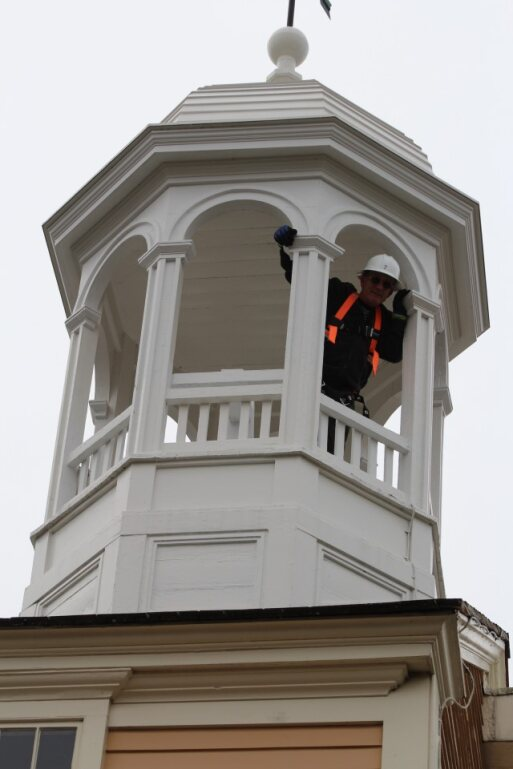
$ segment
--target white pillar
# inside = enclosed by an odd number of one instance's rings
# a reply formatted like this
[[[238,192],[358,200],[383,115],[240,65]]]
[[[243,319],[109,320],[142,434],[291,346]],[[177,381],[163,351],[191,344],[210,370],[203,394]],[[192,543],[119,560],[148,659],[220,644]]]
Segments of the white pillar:
[[[434,378],[435,317],[439,312],[440,306],[412,291],[406,300],[411,308],[405,334],[403,350],[401,433],[410,442],[410,451],[400,464],[399,484],[415,507],[423,513],[429,513],[430,470],[431,462],[433,394]]]
[[[441,525],[443,448],[444,428],[445,417],[452,412],[452,403],[448,384],[449,374],[448,344],[445,329],[442,323],[442,313],[440,313],[435,340],[435,360],[432,439],[431,468],[431,503],[433,515]]]
[[[71,451],[77,447],[83,440],[91,383],[97,347],[99,323],[101,318],[100,313],[90,307],[83,307],[66,320],[66,326],[70,335],[70,347],[53,463],[51,476],[47,510],[47,519],[58,513],[62,505],[76,493],[76,472],[67,466],[67,459]]]
[[[446,416],[452,412],[452,405],[449,388],[445,386],[436,388],[434,392],[433,409],[432,448],[431,475],[431,499],[433,514],[440,524],[441,520],[443,450],[444,428],[444,421]]]
[[[139,260],[139,264],[148,269],[148,281],[135,383],[132,414],[129,433],[128,453],[156,452],[160,449],[164,438],[166,409],[165,399],[172,369],[183,278],[183,265],[194,248],[191,240],[175,243],[159,243]]]
[[[324,339],[327,292],[330,261],[344,253],[342,249],[317,236],[303,236],[296,238],[292,249],[293,269],[290,301],[289,308],[280,432],[282,441],[288,444],[312,449],[316,444],[319,415],[319,405]]]

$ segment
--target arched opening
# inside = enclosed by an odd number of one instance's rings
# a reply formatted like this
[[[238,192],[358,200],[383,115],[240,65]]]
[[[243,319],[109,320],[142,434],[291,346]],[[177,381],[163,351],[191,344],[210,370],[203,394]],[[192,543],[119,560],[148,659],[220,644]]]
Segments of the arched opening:
[[[174,384],[201,382],[196,375],[219,372],[219,387],[244,382],[249,385],[252,371],[261,383],[282,371],[284,364],[290,289],[283,276],[273,235],[276,228],[286,220],[284,214],[272,206],[253,200],[243,200],[218,205],[203,213],[189,229],[187,236],[194,241],[196,254],[185,266],[173,368]],[[279,417],[279,400],[265,402],[257,397],[251,401],[223,403],[219,401],[207,405],[200,402],[188,404],[184,432],[191,440],[229,439],[244,432],[249,436],[260,435],[263,428],[271,435],[277,434]],[[176,437],[175,419],[179,421],[179,408],[170,408],[165,442],[174,442]]]
[[[84,438],[97,431],[128,408],[132,402],[135,374],[144,307],[147,277],[146,271],[139,266],[138,259],[147,250],[146,241],[139,235],[127,240],[113,252],[97,277],[92,292],[97,292],[99,283],[104,285],[103,295],[100,301],[101,319],[89,404],[90,408]]]
[[[185,266],[183,287],[174,364],[174,372],[203,372],[227,369],[274,369],[283,367],[285,348],[289,294],[289,288],[283,278],[272,233],[285,219],[283,214],[270,206],[253,201],[238,202],[222,205],[211,210],[194,224],[189,235],[194,241],[197,255]]]

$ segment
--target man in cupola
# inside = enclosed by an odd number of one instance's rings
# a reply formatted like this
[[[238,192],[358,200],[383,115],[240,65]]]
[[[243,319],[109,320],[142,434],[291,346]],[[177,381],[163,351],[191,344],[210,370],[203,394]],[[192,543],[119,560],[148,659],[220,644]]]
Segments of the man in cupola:
[[[360,292],[350,283],[345,283],[336,277],[329,279],[326,314],[326,325],[322,377],[322,393],[335,400],[354,409],[355,402],[362,402],[364,415],[369,416],[361,393],[371,374],[376,374],[380,358],[394,363],[402,361],[403,339],[407,316],[403,301],[408,291],[401,285],[399,264],[392,256],[380,254],[370,258],[359,276]],[[297,230],[283,224],[273,235],[280,248],[280,259],[287,281],[291,283],[292,271],[292,260],[285,248],[293,245]],[[383,303],[395,292],[392,312]],[[332,451],[333,443],[331,434],[328,440],[328,450]]]

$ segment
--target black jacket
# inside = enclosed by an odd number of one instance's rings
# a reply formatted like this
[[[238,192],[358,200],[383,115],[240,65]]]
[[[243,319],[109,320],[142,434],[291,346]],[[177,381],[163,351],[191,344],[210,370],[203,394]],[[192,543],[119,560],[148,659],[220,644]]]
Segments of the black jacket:
[[[340,323],[334,316],[348,296],[357,290],[351,283],[344,283],[337,278],[329,279],[326,315],[326,324],[340,325],[335,344],[325,338],[323,365],[323,381],[328,388],[342,394],[359,392],[366,385],[372,369],[369,359],[370,331],[374,325],[375,311],[366,306],[358,299]],[[376,348],[381,358],[391,362],[398,362],[402,360],[402,347],[405,325],[404,319],[395,315],[382,305],[382,325]],[[292,260],[284,250],[280,249],[281,266],[284,270],[286,279],[290,284],[292,273]]]

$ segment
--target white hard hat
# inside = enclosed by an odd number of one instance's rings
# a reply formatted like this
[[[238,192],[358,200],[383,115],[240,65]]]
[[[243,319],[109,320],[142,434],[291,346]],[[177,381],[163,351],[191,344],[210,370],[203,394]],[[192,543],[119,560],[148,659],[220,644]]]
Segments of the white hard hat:
[[[400,279],[400,268],[398,263],[392,256],[385,254],[379,254],[371,257],[367,262],[361,273],[359,273],[360,276],[367,271],[375,272],[389,276],[396,281],[396,288],[401,288],[402,286]]]

